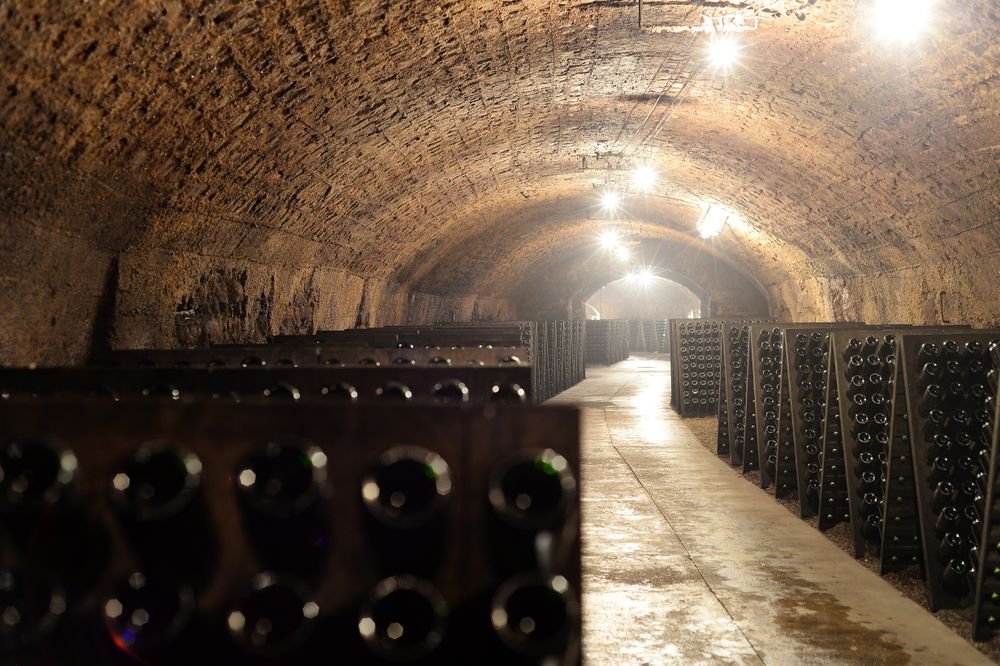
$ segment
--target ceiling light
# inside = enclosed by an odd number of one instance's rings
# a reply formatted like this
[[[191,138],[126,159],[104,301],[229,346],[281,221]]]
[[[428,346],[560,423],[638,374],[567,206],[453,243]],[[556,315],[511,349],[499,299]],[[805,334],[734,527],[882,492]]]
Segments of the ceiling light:
[[[931,0],[876,0],[873,17],[876,30],[883,41],[898,42],[908,42],[912,41],[925,31],[930,23]]]
[[[739,56],[739,47],[735,37],[730,34],[713,34],[708,49],[708,55],[711,65],[717,69],[728,69],[735,65]]]
[[[602,247],[608,250],[618,247],[619,243],[619,238],[617,232],[610,230],[605,230],[600,235],[599,240]]]
[[[649,268],[645,268],[637,273],[637,279],[638,283],[642,286],[648,286],[652,281],[654,277],[652,272]]]
[[[632,177],[632,182],[635,189],[642,192],[649,192],[655,186],[657,173],[650,165],[641,165],[634,170]]]
[[[613,211],[618,208],[621,202],[620,197],[616,192],[608,191],[603,194],[601,202],[603,208],[607,211]]]
[[[707,207],[697,224],[697,228],[702,238],[710,238],[719,234],[733,214],[722,206],[712,204]]]

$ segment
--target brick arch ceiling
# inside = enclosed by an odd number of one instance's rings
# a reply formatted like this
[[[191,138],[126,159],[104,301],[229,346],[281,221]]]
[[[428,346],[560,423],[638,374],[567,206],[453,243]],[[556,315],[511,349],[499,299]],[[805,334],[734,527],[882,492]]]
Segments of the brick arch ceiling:
[[[723,77],[700,66],[704,35],[639,28],[636,1],[548,0],[453,2],[331,0],[299,3],[159,2],[137,9],[133,3],[4,3],[0,44],[0,187],[7,201],[0,236],[8,258],[0,273],[5,310],[0,317],[0,348],[27,349],[52,339],[55,358],[78,358],[91,343],[89,331],[110,329],[118,343],[185,341],[141,334],[151,328],[166,328],[181,309],[201,317],[201,340],[257,339],[269,332],[315,326],[513,313],[525,266],[544,266],[545,245],[523,242],[517,262],[460,242],[573,225],[538,205],[564,199],[580,203],[637,159],[653,163],[662,177],[656,194],[689,213],[633,199],[634,215],[664,235],[689,233],[692,211],[715,200],[740,213],[746,224],[723,233],[712,250],[764,288],[773,312],[801,316],[996,322],[1000,308],[1000,147],[1000,10],[992,0],[941,1],[929,33],[904,49],[873,44],[865,18],[870,2],[781,0],[756,31],[744,33],[743,66]],[[744,6],[738,1],[700,2],[646,3],[647,22],[694,25],[700,14]],[[566,280],[584,265],[583,255],[565,265]],[[472,279],[449,281],[447,265]]]

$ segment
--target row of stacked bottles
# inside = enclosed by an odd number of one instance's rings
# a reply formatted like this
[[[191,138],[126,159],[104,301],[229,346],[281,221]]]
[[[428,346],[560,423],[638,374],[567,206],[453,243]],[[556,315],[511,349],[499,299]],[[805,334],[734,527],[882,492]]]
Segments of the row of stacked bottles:
[[[295,367],[317,350],[315,341],[211,349],[209,364],[201,351],[124,352],[94,368],[0,368],[0,662],[22,664],[330,663],[493,664],[580,664],[579,424],[576,409],[527,405],[533,376],[528,363],[508,363],[517,334],[494,345],[483,328],[470,333],[425,333],[386,345],[385,333],[337,335],[341,358],[350,338],[367,358],[381,351],[413,363],[341,365],[319,363]]]
[[[856,557],[876,557],[882,574],[908,570],[925,579],[932,609],[973,607],[975,638],[987,638],[1000,621],[1000,524],[1000,494],[994,493],[997,461],[997,363],[1000,359],[1000,333],[959,327],[866,326],[849,323],[731,325],[721,339],[725,365],[719,379],[717,453],[780,499],[797,501],[800,514],[824,531],[846,523]]]

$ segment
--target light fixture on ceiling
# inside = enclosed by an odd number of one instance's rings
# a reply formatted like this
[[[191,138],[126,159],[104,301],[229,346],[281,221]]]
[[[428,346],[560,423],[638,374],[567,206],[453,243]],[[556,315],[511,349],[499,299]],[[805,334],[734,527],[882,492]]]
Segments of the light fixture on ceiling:
[[[620,206],[621,202],[620,196],[615,191],[608,190],[602,195],[601,202],[602,207],[608,212],[612,212]]]
[[[634,169],[632,176],[632,183],[634,190],[642,192],[648,192],[652,190],[656,183],[657,177],[656,171],[649,165],[640,165]]]
[[[633,284],[637,284],[640,286],[649,286],[652,282],[653,278],[655,277],[651,269],[649,267],[628,272],[625,276],[626,283]]]
[[[708,58],[711,65],[718,70],[726,70],[730,69],[737,63],[740,53],[739,45],[735,36],[729,33],[713,33],[711,36],[708,49]]]
[[[604,230],[599,237],[599,241],[602,247],[607,250],[612,250],[618,247],[620,242],[618,233],[613,230]]]
[[[882,41],[889,42],[904,43],[913,41],[926,31],[931,23],[931,12],[932,0],[876,0],[874,8],[873,18],[876,31]]]
[[[717,204],[710,204],[706,209],[700,218],[697,224],[697,229],[702,238],[710,238],[718,235],[730,220],[736,223],[740,220],[736,214],[722,206]]]

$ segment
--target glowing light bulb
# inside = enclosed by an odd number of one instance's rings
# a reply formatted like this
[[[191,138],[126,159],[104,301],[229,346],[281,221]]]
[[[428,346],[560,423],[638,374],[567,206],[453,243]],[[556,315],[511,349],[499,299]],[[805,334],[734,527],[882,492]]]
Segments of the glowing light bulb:
[[[739,46],[734,36],[726,34],[713,34],[708,49],[708,55],[710,62],[715,69],[728,69],[735,65],[739,57]]]
[[[617,232],[610,230],[606,230],[601,233],[599,238],[601,246],[607,250],[611,250],[619,246],[619,238]]]
[[[716,205],[709,205],[697,224],[697,228],[702,238],[710,238],[719,234],[725,226],[730,217],[734,215],[724,208]]]
[[[641,165],[634,170],[632,177],[632,182],[635,189],[642,192],[649,192],[655,186],[657,173],[650,165]]]
[[[621,202],[620,197],[618,194],[612,191],[608,191],[603,194],[601,201],[602,207],[607,211],[613,211],[618,208]]]
[[[652,272],[649,268],[645,268],[637,273],[636,278],[637,282],[642,286],[646,286],[650,285],[654,277]]]
[[[875,29],[882,41],[902,43],[913,41],[928,29],[930,24],[931,0],[877,0],[873,13]]]

